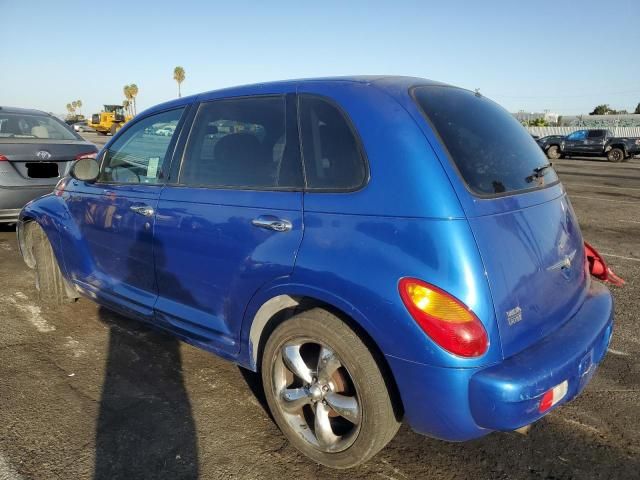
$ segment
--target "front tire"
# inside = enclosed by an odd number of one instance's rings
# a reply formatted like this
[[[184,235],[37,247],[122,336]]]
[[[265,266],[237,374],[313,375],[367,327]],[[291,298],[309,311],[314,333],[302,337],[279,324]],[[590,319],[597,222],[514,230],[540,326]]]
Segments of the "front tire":
[[[613,148],[608,152],[607,157],[608,161],[616,163],[623,161],[625,157],[624,152],[622,149],[618,148]]]
[[[279,325],[272,333],[266,343],[261,364],[262,381],[268,405],[279,428],[296,448],[313,460],[329,467],[342,469],[353,467],[371,458],[395,436],[400,425],[394,414],[393,404],[378,365],[367,347],[354,331],[337,317],[323,309],[317,308],[299,314]]]
[[[39,224],[35,222],[31,222],[25,226],[25,237],[27,248],[31,249],[31,255],[35,262],[36,284],[40,301],[46,303],[59,305],[75,301],[77,297],[62,275],[58,263],[54,254],[50,243],[46,234]]]
[[[548,158],[554,160],[560,159],[562,155],[560,151],[560,148],[556,145],[552,145],[547,149],[546,153]]]

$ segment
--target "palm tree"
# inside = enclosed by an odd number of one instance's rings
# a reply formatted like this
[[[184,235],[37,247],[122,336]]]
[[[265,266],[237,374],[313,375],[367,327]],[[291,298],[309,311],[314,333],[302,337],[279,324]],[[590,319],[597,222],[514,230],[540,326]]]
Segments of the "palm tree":
[[[130,112],[131,105],[129,100],[125,99],[122,104],[125,111]]]
[[[138,88],[136,84],[132,84],[129,86],[129,90],[133,104],[133,115],[134,117],[137,113],[136,97],[138,93]]]
[[[76,103],[77,107],[80,112],[80,116],[82,114],[81,110],[82,106],[82,102],[81,100],[77,100]]]
[[[71,103],[67,103],[66,106],[67,109],[69,114],[71,114],[73,110],[72,104]]]
[[[73,112],[74,114],[77,107],[77,101],[72,101],[71,103]]]
[[[181,84],[185,79],[186,77],[184,68],[180,66],[178,66],[174,68],[174,70],[173,79],[177,82],[178,86],[178,97],[181,97]]]
[[[132,114],[132,103],[131,86],[126,84],[123,88],[123,92],[127,103],[127,107],[129,114]],[[123,104],[124,106],[124,101]]]

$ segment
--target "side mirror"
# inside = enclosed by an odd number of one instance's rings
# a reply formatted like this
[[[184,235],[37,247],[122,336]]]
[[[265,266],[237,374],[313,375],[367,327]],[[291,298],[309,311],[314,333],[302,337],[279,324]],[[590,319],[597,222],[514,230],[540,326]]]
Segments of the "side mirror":
[[[93,182],[97,179],[99,172],[99,164],[95,159],[91,158],[82,158],[76,161],[75,161],[70,170],[70,175],[75,179],[82,181],[89,182]]]

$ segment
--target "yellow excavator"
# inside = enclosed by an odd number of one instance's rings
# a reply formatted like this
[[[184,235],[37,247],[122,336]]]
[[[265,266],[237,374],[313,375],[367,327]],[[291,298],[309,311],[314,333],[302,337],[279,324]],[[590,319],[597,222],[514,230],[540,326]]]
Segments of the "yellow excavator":
[[[104,105],[104,109],[100,112],[92,115],[88,125],[90,127],[100,134],[105,135],[110,133],[113,135],[127,122],[132,119],[132,116],[125,113],[124,107],[121,105]]]

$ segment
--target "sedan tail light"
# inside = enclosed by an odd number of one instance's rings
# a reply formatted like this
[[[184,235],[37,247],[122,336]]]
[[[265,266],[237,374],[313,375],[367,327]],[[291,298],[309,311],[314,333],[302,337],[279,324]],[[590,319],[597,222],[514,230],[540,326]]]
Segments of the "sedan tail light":
[[[8,161],[8,158],[4,155],[0,154],[0,161]]]
[[[460,301],[445,291],[418,279],[410,278],[402,278],[399,283],[399,291],[404,304],[413,318],[427,335],[440,346],[451,353],[464,357],[476,357],[485,353],[489,344],[488,338],[485,328],[473,312]]]
[[[606,263],[600,254],[589,244],[585,240],[584,245],[586,262],[585,269],[586,267],[591,275],[603,281],[617,286],[621,286],[625,284],[624,280],[616,275]]]
[[[78,160],[87,158],[96,159],[97,157],[97,153],[99,152],[92,151],[90,152],[86,152],[76,155],[75,160]]]

